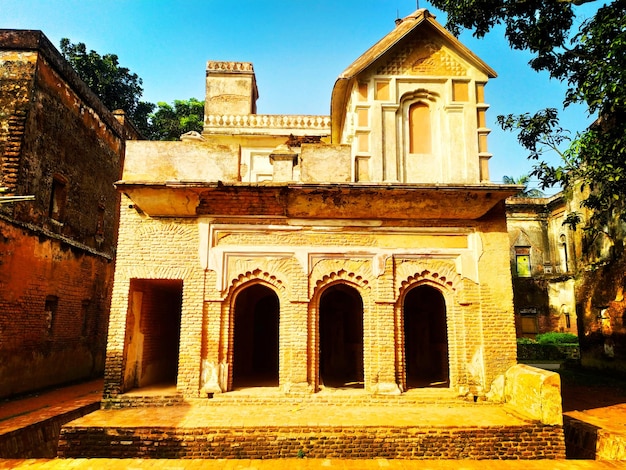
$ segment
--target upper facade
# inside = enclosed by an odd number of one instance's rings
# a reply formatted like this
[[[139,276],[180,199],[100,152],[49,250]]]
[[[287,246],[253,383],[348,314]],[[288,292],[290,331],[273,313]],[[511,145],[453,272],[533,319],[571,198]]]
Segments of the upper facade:
[[[340,75],[333,89],[331,107],[333,141],[350,145],[355,172],[354,181],[377,181],[411,183],[475,184],[488,180],[488,158],[486,138],[489,131],[486,127],[484,88],[489,78],[496,77],[495,72],[440,26],[426,10],[419,10],[396,23],[396,28],[366,52]]]
[[[362,55],[339,76],[332,91],[330,116],[256,114],[257,87],[252,63],[208,61],[206,76],[205,126],[202,135],[183,136],[186,146],[176,146],[175,162],[168,158],[175,143],[157,142],[137,144],[136,150],[131,147],[123,178],[126,183],[153,181],[219,181],[223,183],[366,183],[471,186],[488,184],[488,164],[486,112],[484,89],[488,79],[496,76],[495,72],[438,24],[427,10],[419,10],[396,23],[396,28]],[[154,151],[162,157],[158,159],[150,157]]]

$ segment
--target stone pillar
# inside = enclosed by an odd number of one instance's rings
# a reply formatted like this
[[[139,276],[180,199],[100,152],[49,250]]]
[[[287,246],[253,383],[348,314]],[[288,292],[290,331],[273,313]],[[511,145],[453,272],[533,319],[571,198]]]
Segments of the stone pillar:
[[[399,106],[395,104],[390,104],[382,106],[382,130],[384,146],[383,147],[383,169],[385,182],[398,182],[399,178],[398,165],[399,161],[397,143],[397,133],[396,114]]]
[[[372,367],[371,371],[372,375],[369,389],[376,394],[394,395],[400,393],[400,389],[396,382],[396,364],[395,355],[396,351],[395,322],[394,303],[375,303],[376,313],[376,335],[375,340],[372,345]]]
[[[203,323],[204,356],[202,357],[200,386],[202,394],[208,394],[221,393],[223,390],[220,385],[220,379],[224,374],[224,365],[220,364],[221,319],[222,302],[218,301],[207,301],[205,304],[205,317]]]
[[[290,302],[286,308],[281,308],[280,335],[280,356],[279,363],[280,371],[279,375],[280,389],[286,393],[300,392],[313,392],[313,387],[308,381],[308,364],[309,360],[307,348],[308,342],[308,328],[306,328],[308,315],[308,302]]]
[[[124,370],[125,365],[124,354],[126,323],[128,305],[130,280],[117,273],[114,284],[112,298],[109,321],[104,380],[104,397],[109,398],[114,397],[123,392]]]

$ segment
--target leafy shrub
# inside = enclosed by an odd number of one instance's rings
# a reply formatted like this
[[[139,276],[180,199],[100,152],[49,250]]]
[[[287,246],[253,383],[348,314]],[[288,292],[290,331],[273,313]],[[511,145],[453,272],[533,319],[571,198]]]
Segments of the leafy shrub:
[[[575,335],[570,333],[552,332],[540,334],[536,335],[536,342],[540,344],[578,344],[578,337]]]
[[[536,341],[530,338],[522,337],[518,338],[517,339],[517,344],[536,344]]]

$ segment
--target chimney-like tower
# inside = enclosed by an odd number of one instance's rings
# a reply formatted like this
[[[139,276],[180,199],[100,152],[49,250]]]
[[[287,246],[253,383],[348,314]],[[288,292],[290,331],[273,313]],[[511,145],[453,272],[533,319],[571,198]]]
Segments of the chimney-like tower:
[[[258,92],[252,63],[246,62],[234,62],[208,61],[206,72],[206,89],[205,116],[212,115],[241,115],[256,114],[256,102],[258,98]]]

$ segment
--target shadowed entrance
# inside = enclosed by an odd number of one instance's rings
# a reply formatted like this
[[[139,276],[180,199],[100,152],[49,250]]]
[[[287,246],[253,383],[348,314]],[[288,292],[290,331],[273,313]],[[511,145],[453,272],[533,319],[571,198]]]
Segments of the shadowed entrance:
[[[235,303],[234,333],[233,388],[261,386],[279,386],[279,366],[278,362],[279,344],[279,301],[277,296],[270,288],[257,284],[244,289],[237,297]]]
[[[181,280],[158,279],[133,279],[130,284],[130,300],[126,323],[126,355],[127,359],[124,380],[125,390],[152,385],[171,385],[176,384],[178,364],[183,284]]]
[[[404,332],[406,379],[407,388],[430,387],[449,387],[449,381],[448,344],[447,340],[446,309],[444,297],[437,289],[429,286],[418,286],[408,292],[404,301]]]
[[[342,284],[338,284],[327,289],[320,298],[319,310],[320,364],[320,380],[323,385],[333,387],[346,387],[363,388],[364,384],[363,361],[363,302],[358,292],[353,288]]]

